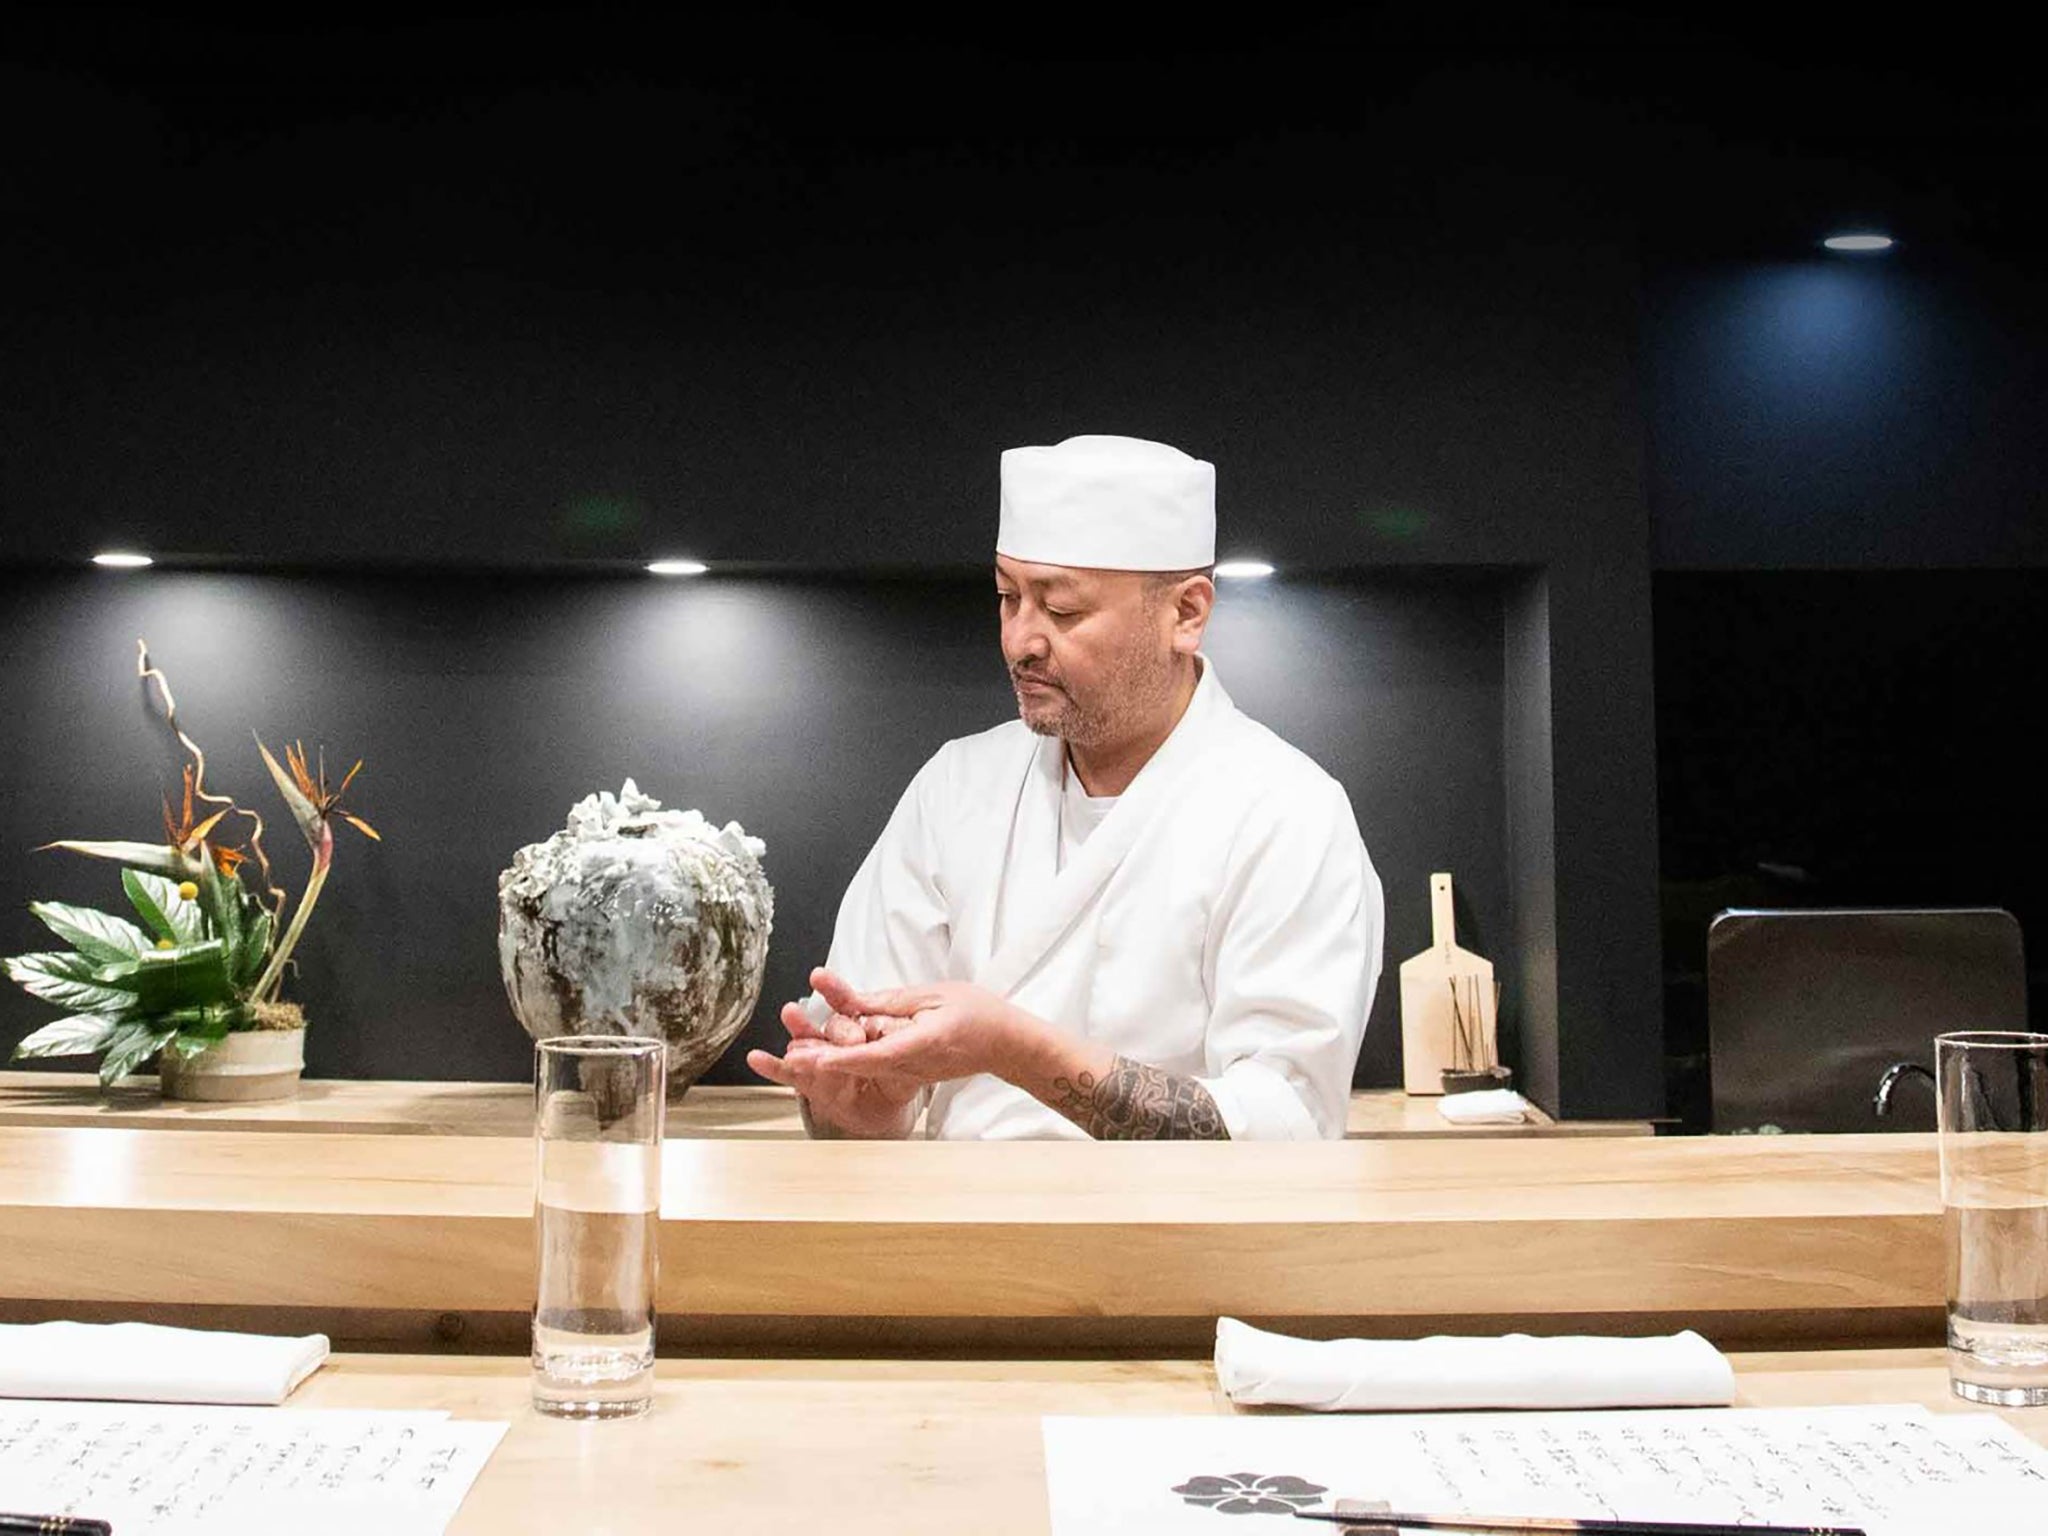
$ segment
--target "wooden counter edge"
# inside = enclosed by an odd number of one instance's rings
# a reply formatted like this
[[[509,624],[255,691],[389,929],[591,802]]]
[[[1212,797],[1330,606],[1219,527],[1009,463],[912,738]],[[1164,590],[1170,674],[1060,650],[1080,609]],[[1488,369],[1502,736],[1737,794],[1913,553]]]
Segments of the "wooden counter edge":
[[[210,1104],[163,1100],[154,1077],[135,1076],[104,1092],[92,1074],[0,1070],[0,1125],[209,1130],[348,1132],[367,1134],[524,1134],[530,1125],[531,1088],[523,1083],[331,1079],[306,1079],[295,1098],[257,1104]],[[1650,1136],[1655,1129],[1648,1121],[1555,1121],[1532,1104],[1529,1121],[1519,1125],[1456,1126],[1437,1114],[1438,1098],[1409,1096],[1398,1089],[1357,1089],[1352,1094],[1347,1127],[1348,1137],[1500,1138],[1580,1136]],[[766,1085],[697,1085],[671,1103],[669,1135],[800,1140],[802,1133],[791,1092]]]

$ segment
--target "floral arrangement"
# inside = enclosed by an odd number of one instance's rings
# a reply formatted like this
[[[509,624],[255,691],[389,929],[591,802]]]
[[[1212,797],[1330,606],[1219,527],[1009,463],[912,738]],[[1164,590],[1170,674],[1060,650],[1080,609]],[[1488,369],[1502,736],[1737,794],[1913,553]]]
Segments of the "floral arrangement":
[[[7,975],[33,995],[68,1011],[19,1042],[13,1058],[100,1054],[100,1082],[109,1086],[165,1049],[190,1060],[232,1031],[302,1029],[302,1010],[279,996],[290,960],[332,868],[335,820],[345,821],[374,840],[379,834],[340,805],[362,762],[330,789],[323,758],[311,770],[301,745],[288,747],[284,766],[257,740],[260,756],[310,850],[312,869],[296,904],[276,882],[262,843],[262,816],[207,788],[205,755],[180,726],[168,681],[138,641],[138,675],[160,695],[166,724],[189,756],[177,806],[165,799],[163,843],[63,840],[47,846],[121,864],[121,885],[138,919],[55,902],[31,902],[30,911],[68,947],[5,959]],[[251,824],[242,848],[227,843],[231,817]],[[260,892],[247,881],[252,868],[262,879]]]

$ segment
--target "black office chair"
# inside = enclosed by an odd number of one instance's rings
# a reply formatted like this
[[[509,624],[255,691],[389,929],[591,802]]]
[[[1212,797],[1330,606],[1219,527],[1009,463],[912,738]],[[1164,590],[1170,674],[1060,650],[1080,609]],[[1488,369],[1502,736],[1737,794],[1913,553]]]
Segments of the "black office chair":
[[[1931,1073],[1934,1035],[1957,1030],[2026,1030],[2026,976],[2020,927],[2010,913],[1995,909],[1787,909],[1723,911],[1709,926],[1707,980],[1713,1129],[1717,1132],[1930,1130],[1934,1125],[1933,1097],[1917,1080]]]

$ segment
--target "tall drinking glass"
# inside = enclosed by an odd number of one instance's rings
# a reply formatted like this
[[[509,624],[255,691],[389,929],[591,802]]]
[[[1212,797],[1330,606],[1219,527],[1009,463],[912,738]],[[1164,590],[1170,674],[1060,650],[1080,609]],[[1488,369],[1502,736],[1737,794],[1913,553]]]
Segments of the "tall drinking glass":
[[[1977,1402],[2009,1406],[2048,1405],[2048,1035],[2016,1032],[1947,1033],[1936,1038],[1939,1144],[1947,1260],[1948,1335],[1951,1384],[1955,1395]]]
[[[652,1402],[663,1120],[665,1108],[665,1045],[657,1039],[588,1036],[541,1040],[536,1049],[536,1212],[537,1299],[532,1325],[533,1404],[543,1414],[582,1419],[630,1417],[644,1413]]]

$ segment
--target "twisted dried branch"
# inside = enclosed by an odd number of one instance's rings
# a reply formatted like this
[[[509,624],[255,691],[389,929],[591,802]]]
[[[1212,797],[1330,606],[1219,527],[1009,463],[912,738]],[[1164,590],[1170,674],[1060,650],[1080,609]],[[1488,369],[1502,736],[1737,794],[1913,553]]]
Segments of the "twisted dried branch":
[[[205,787],[206,760],[203,751],[178,723],[175,700],[166,675],[151,664],[145,640],[138,638],[138,676],[146,685],[153,681],[159,692],[167,724],[194,761],[194,796],[203,802],[220,806],[232,813],[249,819],[255,824],[248,841],[260,869],[265,887],[264,899],[271,906],[274,922],[281,924],[287,893],[276,885],[262,841],[264,825],[260,814],[237,804],[231,797],[208,792]]]

